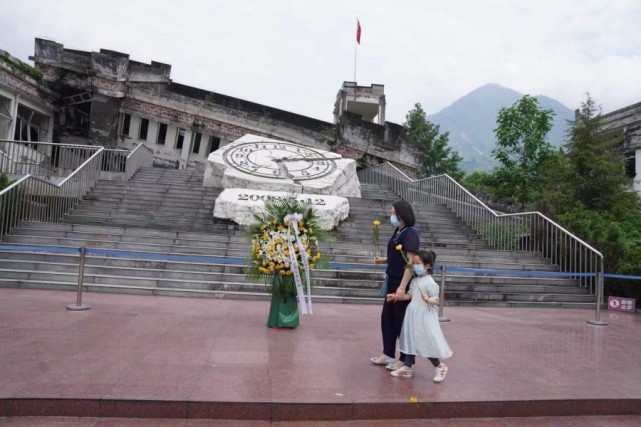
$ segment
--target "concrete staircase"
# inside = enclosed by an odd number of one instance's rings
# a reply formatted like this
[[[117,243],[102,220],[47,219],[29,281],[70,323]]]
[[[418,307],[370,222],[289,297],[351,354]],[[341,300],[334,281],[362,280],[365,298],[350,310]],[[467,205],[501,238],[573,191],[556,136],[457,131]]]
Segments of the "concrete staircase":
[[[213,219],[212,215],[215,199],[221,190],[202,187],[202,172],[154,168],[147,168],[139,171],[131,181],[101,181],[84,201],[60,223],[26,222],[12,234],[5,236],[3,243],[26,246],[109,249],[118,253],[87,256],[84,273],[84,283],[90,291],[238,298],[265,299],[269,297],[267,284],[246,282],[243,267],[239,262],[250,250],[241,227],[229,221]],[[330,269],[316,271],[315,301],[362,303],[380,303],[378,289],[383,277],[383,269],[372,265],[374,251],[371,235],[373,219],[381,219],[379,252],[384,249],[392,228],[387,219],[392,202],[399,197],[390,190],[370,185],[362,185],[362,199],[350,199],[350,217],[331,233],[333,241],[324,244],[324,252],[333,264]],[[445,266],[524,271],[558,271],[535,253],[495,251],[443,206],[428,204],[414,205],[423,248],[432,248],[437,254],[437,264]],[[553,278],[474,276],[468,273],[448,273],[446,281],[446,299],[448,304],[471,304],[586,307],[593,305],[595,299],[573,280]],[[0,286],[72,290],[77,287],[78,253],[46,253],[33,251],[3,250],[0,254]]]

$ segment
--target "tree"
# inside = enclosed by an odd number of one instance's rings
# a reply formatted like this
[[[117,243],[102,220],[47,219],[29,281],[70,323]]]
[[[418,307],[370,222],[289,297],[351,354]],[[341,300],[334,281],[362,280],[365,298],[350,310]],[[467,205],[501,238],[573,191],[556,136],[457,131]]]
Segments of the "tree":
[[[632,188],[633,180],[625,175],[625,159],[617,150],[616,146],[620,141],[616,139],[604,137],[601,121],[600,109],[588,93],[587,98],[578,111],[575,120],[570,122],[569,141],[566,147],[569,161],[571,166],[570,187],[574,202],[583,204],[587,209],[602,211],[609,211],[615,206],[620,205],[627,199],[632,199],[628,201],[634,204],[635,195]]]
[[[497,146],[492,152],[493,157],[501,164],[494,171],[499,196],[514,198],[523,208],[538,198],[542,191],[545,181],[542,171],[546,162],[552,157],[553,149],[550,144],[546,141],[546,137],[552,127],[552,119],[555,114],[551,109],[541,110],[537,99],[526,95],[510,107],[500,109],[497,118],[497,127],[494,131],[497,139]]]
[[[600,251],[604,256],[606,273],[641,275],[641,199],[634,190],[632,179],[625,175],[625,159],[618,149],[620,139],[609,137],[602,129],[600,109],[588,93],[586,100],[577,111],[575,121],[570,121],[569,140],[564,149],[567,153],[563,164],[556,171],[556,175],[548,174],[550,180],[545,198],[560,224]],[[641,290],[636,282],[628,280],[606,279],[606,294],[620,294],[641,299]]]
[[[456,180],[461,179],[464,174],[459,168],[458,164],[462,159],[457,152],[448,146],[449,138],[449,132],[440,134],[440,126],[432,123],[427,120],[427,116],[420,103],[416,103],[414,109],[410,110],[406,116],[405,129],[412,141],[417,144],[422,153],[418,174],[421,178],[443,174],[447,174]]]

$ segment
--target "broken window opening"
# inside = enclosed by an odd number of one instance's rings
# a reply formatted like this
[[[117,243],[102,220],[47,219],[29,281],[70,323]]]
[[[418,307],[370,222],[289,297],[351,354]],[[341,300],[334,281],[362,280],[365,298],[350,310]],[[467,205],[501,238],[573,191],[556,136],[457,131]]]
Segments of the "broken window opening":
[[[140,122],[140,126],[138,139],[147,141],[148,130],[149,124],[149,120],[144,118],[141,118]]]
[[[192,149],[192,153],[198,154],[200,150],[200,145],[202,137],[202,134],[200,133],[195,133],[194,136],[194,143]]]
[[[49,117],[23,105],[19,104],[18,107],[18,114],[14,136],[14,140],[31,142],[46,141],[49,130]]]
[[[168,125],[163,123],[159,123],[158,127],[157,144],[165,145],[165,142],[167,131],[167,127]]]
[[[220,141],[221,141],[219,137],[211,136],[210,141],[210,145],[208,153],[210,153],[217,150],[218,149],[220,145]]]
[[[634,153],[632,153],[632,154],[625,158],[625,175],[628,177],[633,179],[636,178],[636,157]]]
[[[129,136],[130,129],[131,115],[129,114],[124,113],[122,116],[122,120],[121,135],[124,136]]]
[[[177,134],[175,148],[181,150],[183,147],[184,138],[185,134],[185,129],[179,128]]]

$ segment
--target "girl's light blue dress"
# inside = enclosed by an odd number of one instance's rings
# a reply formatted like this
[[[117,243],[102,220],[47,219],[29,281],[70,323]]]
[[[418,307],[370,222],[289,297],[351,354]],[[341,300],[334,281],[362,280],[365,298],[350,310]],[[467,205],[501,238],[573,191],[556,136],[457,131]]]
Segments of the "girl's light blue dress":
[[[411,300],[406,311],[400,335],[400,351],[406,354],[419,355],[425,358],[449,358],[453,353],[443,334],[438,317],[438,305],[428,305],[421,297],[421,293],[434,297],[439,297],[439,286],[430,275],[423,277],[417,277],[413,279],[410,288]]]

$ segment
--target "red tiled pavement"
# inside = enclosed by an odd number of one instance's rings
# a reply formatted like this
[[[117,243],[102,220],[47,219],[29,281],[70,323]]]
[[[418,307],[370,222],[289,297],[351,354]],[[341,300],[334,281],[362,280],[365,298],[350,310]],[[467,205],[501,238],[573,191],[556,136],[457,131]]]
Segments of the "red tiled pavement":
[[[595,317],[593,311],[554,309],[446,307],[446,315],[453,320],[442,327],[454,353],[445,383],[432,383],[433,368],[426,360],[418,360],[413,380],[394,379],[385,368],[369,364],[368,358],[380,353],[379,306],[360,305],[314,304],[314,316],[303,316],[299,329],[270,329],[265,326],[269,302],[85,293],[84,302],[93,306],[89,311],[71,312],[65,306],[76,302],[74,293],[36,290],[0,289],[0,418],[0,424],[14,425],[39,419],[21,416],[83,416],[88,418],[60,418],[71,425],[119,425],[104,417],[159,418],[208,418],[290,422],[302,420],[334,421],[365,419],[523,417],[517,423],[492,425],[580,425],[576,424],[540,424],[537,417],[573,416],[559,421],[581,420],[583,416],[597,415],[618,425],[639,425],[641,410],[641,319],[640,315],[602,311],[607,327],[595,327],[585,322]],[[448,425],[474,425],[452,419]],[[175,419],[178,425],[198,425]]]

